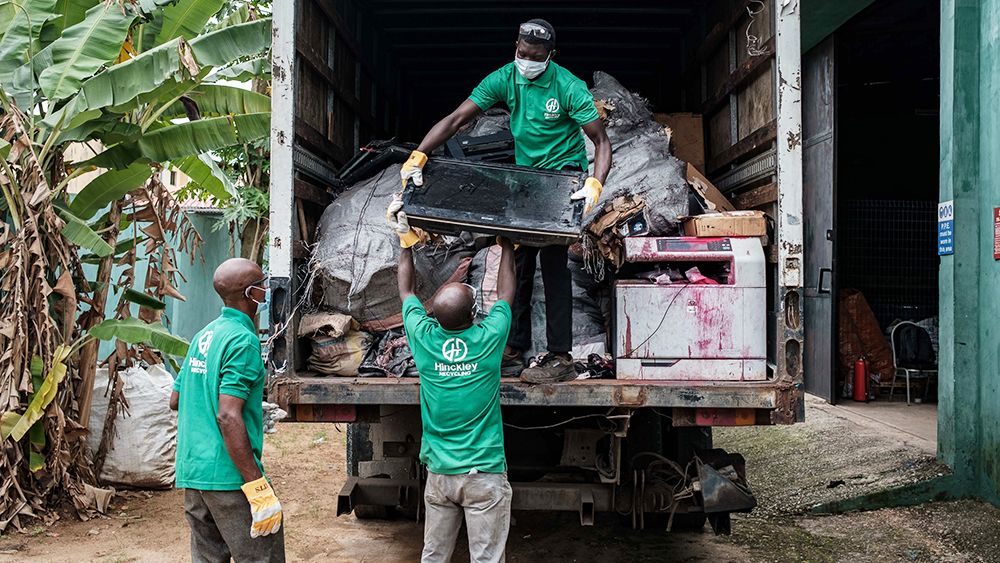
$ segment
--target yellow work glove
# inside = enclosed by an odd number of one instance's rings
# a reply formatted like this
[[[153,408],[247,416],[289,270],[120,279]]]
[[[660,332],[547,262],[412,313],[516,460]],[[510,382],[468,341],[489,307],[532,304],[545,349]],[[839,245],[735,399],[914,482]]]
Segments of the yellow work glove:
[[[585,199],[584,212],[585,215],[589,213],[599,200],[603,187],[600,181],[593,177],[588,177],[585,182],[583,187],[575,192],[570,197],[571,200]]]
[[[259,479],[245,484],[241,488],[250,504],[252,519],[252,523],[249,537],[254,538],[273,534],[280,530],[282,522],[282,508],[270,485],[264,476]]]
[[[406,161],[402,166],[400,172],[403,187],[406,188],[408,180],[412,179],[416,186],[423,186],[423,178],[422,173],[428,157],[422,152],[414,150]]]
[[[396,232],[400,240],[400,247],[405,248],[412,247],[420,241],[420,236],[409,225],[406,213],[402,209],[403,205],[402,194],[396,193],[386,210],[386,218],[388,223]]]

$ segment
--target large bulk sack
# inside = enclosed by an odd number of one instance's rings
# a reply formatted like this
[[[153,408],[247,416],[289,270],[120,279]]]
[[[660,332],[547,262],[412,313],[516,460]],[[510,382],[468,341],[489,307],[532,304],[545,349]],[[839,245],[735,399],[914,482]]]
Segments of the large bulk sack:
[[[614,108],[609,111],[606,128],[612,147],[612,166],[599,202],[603,203],[626,193],[640,196],[646,204],[651,236],[673,236],[679,233],[679,217],[689,215],[689,190],[686,177],[686,164],[672,155],[664,126],[655,122],[647,101],[637,94],[629,91],[610,75],[595,71],[592,92],[595,99],[604,101]],[[594,212],[584,218],[585,225],[598,218],[602,205],[597,205]],[[594,147],[588,138],[586,142],[589,160],[593,163]]]
[[[173,377],[160,365],[152,365],[147,368],[135,367],[128,368],[121,374],[125,399],[129,405],[128,414],[120,413],[115,422],[115,434],[99,477],[104,483],[131,488],[169,488],[174,484],[177,423],[176,412],[169,409],[169,399],[172,391]],[[108,408],[108,398],[105,393],[108,385],[108,369],[98,369],[95,377],[93,399],[87,444],[92,454],[96,453],[100,444]]]

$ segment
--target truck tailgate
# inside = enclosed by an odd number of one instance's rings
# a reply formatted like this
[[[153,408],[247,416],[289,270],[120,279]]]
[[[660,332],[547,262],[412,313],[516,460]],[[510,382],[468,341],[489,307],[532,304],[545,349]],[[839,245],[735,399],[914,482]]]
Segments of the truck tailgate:
[[[509,406],[584,407],[655,407],[668,408],[755,409],[772,411],[771,422],[780,424],[796,422],[800,383],[771,381],[730,383],[653,382],[595,379],[545,385],[526,384],[514,378],[503,378],[500,387],[501,404]],[[276,379],[271,388],[270,399],[285,408],[297,405],[419,405],[419,380],[415,378],[392,379],[374,378],[319,377],[305,373]]]

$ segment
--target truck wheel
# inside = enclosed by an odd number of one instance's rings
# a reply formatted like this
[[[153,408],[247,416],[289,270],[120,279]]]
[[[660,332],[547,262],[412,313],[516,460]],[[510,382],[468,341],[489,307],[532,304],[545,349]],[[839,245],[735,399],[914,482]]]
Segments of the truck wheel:
[[[683,514],[675,514],[673,522],[672,530],[677,531],[699,531],[703,529],[708,518],[706,514],[702,513],[687,513]]]
[[[649,409],[639,409],[632,415],[625,441],[626,456],[622,468],[629,472],[633,469],[642,469],[648,466],[654,457],[644,456],[636,460],[636,465],[632,467],[632,459],[641,452],[661,453],[663,449],[663,434],[660,421],[661,417]]]
[[[385,519],[389,519],[389,509],[387,506],[379,505],[356,505],[353,511],[357,519],[362,520]]]
[[[671,530],[671,532],[675,532],[686,531],[691,532],[700,531],[703,529],[708,517],[703,513],[683,513],[674,515]],[[665,531],[669,520],[669,513],[650,513],[646,512],[644,516],[645,531],[653,533]]]
[[[675,461],[684,466],[693,459],[696,450],[712,449],[712,427],[673,427],[669,419],[663,419],[663,455]]]

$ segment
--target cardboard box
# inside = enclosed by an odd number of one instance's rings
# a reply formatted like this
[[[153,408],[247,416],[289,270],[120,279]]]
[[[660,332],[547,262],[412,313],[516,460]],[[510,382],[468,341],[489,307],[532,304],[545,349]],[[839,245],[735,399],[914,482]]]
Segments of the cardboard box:
[[[762,211],[731,211],[729,212],[710,213],[702,215],[682,218],[683,231],[686,236],[707,237],[724,237],[728,236],[747,237],[767,237],[767,221],[765,215]]]
[[[704,211],[719,211],[724,212],[737,210],[732,203],[704,176],[689,162],[686,169],[686,178],[688,183],[697,195],[699,203]]]
[[[701,114],[687,113],[658,113],[653,116],[657,122],[670,128],[672,132],[671,147],[675,156],[681,160],[691,164],[703,174],[705,170],[705,158],[703,120]]]

